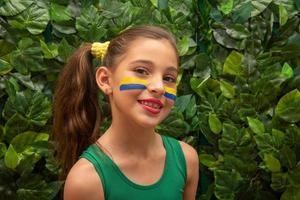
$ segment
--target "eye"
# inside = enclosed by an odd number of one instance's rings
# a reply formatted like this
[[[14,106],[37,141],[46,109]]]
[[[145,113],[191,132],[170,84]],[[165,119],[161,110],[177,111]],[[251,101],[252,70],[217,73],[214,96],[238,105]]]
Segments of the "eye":
[[[134,71],[139,74],[142,75],[149,75],[149,74],[148,70],[142,67],[138,67],[140,68],[136,68]]]
[[[165,81],[171,83],[175,83],[176,82],[176,78],[172,76],[166,76],[162,79]]]

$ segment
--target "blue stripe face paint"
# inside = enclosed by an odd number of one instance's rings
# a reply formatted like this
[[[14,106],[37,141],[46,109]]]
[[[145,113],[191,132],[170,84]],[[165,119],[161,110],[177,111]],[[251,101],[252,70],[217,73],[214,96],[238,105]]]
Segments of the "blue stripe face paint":
[[[164,95],[167,99],[168,98],[171,100],[175,101],[176,99],[176,89],[175,88],[171,88],[166,86],[164,87],[165,91]]]
[[[122,79],[120,83],[120,91],[129,90],[141,89],[142,90],[147,89],[148,81],[142,79],[131,77],[127,77],[123,79]],[[164,87],[165,91],[164,96],[169,99],[175,101],[176,99],[176,90],[177,89],[165,86]]]
[[[142,89],[146,89],[147,87],[145,86],[149,83],[147,81],[142,79],[131,77],[127,77],[123,79],[122,78],[120,85],[120,89],[121,91],[124,90]]]
[[[146,86],[141,84],[122,84],[120,87],[121,92],[123,90],[141,89],[146,89]]]
[[[165,93],[164,96],[169,99],[175,101],[176,100],[176,96],[172,94],[168,93]]]

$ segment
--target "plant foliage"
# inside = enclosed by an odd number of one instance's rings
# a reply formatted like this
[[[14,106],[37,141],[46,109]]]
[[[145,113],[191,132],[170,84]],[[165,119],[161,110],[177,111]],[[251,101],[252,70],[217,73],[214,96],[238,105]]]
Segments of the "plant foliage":
[[[203,200],[217,199],[224,200],[271,199],[292,200],[300,199],[300,32],[300,3],[292,0],[155,0],[78,0],[74,1],[42,0],[1,0],[0,5],[0,104],[1,112],[0,123],[0,199],[58,199],[58,193],[63,183],[56,180],[59,168],[54,161],[49,139],[51,128],[51,107],[53,91],[58,74],[71,53],[84,42],[107,41],[119,32],[131,26],[141,24],[154,24],[163,26],[176,35],[181,60],[181,66],[178,82],[178,97],[170,116],[156,128],[160,133],[172,135],[191,144],[198,150],[201,164],[201,178],[197,198]],[[102,105],[104,111],[109,110],[106,103]],[[108,124],[110,119],[105,119],[104,129]]]

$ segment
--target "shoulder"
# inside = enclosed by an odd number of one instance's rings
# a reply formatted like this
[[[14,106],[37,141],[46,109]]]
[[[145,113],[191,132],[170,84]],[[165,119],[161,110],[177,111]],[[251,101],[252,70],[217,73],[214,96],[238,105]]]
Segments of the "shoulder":
[[[84,159],[79,159],[76,163],[72,168],[69,173],[66,180],[64,188],[64,199],[67,200],[83,200],[87,199],[92,200],[96,199],[99,200],[104,200],[104,193],[102,187],[101,181],[94,167],[88,160]]]
[[[190,145],[182,141],[179,141],[180,144],[186,160],[187,166],[187,167],[198,168],[199,163],[199,159],[197,151]]]
[[[190,145],[184,142],[180,141],[180,144],[182,148],[186,160],[187,168],[187,173],[186,184],[184,190],[183,199],[188,200],[197,198],[196,197],[196,193],[198,184],[199,176],[199,159],[197,151]]]

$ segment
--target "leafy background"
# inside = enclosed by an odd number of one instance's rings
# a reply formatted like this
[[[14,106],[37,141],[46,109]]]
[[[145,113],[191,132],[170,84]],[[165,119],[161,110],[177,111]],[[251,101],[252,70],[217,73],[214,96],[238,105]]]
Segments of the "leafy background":
[[[176,35],[181,59],[181,68],[178,84],[178,98],[170,116],[156,129],[163,134],[168,134],[188,142],[198,150],[201,164],[201,177],[199,184],[197,199],[204,200],[214,199],[227,200],[267,199],[300,200],[300,33],[300,2],[291,0],[117,0],[41,0],[0,0],[0,113],[0,199],[40,199],[59,199],[58,193],[63,183],[57,179],[58,167],[48,146],[53,145],[49,138],[52,123],[51,114],[52,94],[58,74],[72,51],[86,41],[106,41],[127,27],[138,24],[157,24],[165,27]],[[110,119],[106,118],[104,129],[108,125]],[[107,104],[102,105],[107,111]]]

